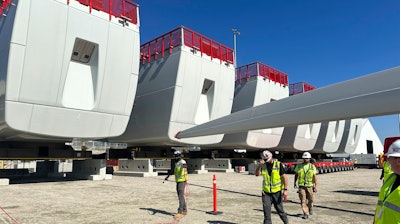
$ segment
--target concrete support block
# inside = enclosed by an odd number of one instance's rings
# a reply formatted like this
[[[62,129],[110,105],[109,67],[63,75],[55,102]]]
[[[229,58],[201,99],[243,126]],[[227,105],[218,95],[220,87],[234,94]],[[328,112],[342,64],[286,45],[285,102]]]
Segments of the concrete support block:
[[[158,172],[168,172],[171,168],[171,160],[169,159],[164,159],[160,160],[154,160],[154,169]]]
[[[232,169],[231,160],[229,159],[204,159],[205,169],[209,171],[210,172],[224,172],[229,173],[234,172],[234,169]]]
[[[248,171],[249,170],[248,165],[252,163],[257,163],[257,160],[253,159],[243,158],[237,158],[239,159],[235,159],[231,161],[232,165],[235,169],[236,171],[236,167],[239,167],[244,166],[246,171]]]
[[[114,171],[114,175],[123,176],[131,176],[146,177],[157,176],[159,172],[154,172],[154,168],[152,164],[152,160],[150,159],[137,159],[129,160],[123,159],[125,160],[120,159],[119,164],[118,171]]]
[[[0,186],[5,186],[9,185],[9,179],[7,178],[0,178]]]
[[[36,171],[33,175],[35,176],[42,177],[63,178],[66,177],[66,173],[71,172],[72,172],[72,165],[73,165],[72,161],[37,161],[36,164]]]
[[[67,176],[70,177],[79,179],[98,180],[105,180],[110,179],[110,176],[107,176],[106,171],[106,161],[103,159],[92,159],[90,160],[77,160],[73,161],[73,168],[72,173],[68,173]]]
[[[208,173],[208,170],[206,170],[204,162],[204,159],[188,159],[187,162],[188,167],[188,171],[189,173],[200,174]]]
[[[37,161],[36,166],[36,172],[32,175],[39,177],[48,177],[50,172],[51,174],[54,170],[55,165],[55,161],[48,161],[44,160],[46,161]]]

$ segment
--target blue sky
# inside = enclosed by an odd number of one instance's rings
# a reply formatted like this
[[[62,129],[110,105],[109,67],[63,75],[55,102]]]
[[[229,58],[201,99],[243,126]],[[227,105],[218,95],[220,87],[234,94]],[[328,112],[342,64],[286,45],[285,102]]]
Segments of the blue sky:
[[[141,44],[151,40],[182,25],[202,34],[229,47],[233,48],[233,37],[232,28],[238,29],[240,33],[237,37],[237,66],[245,65],[257,61],[267,64],[288,74],[290,84],[303,81],[310,83],[318,88],[400,65],[400,0],[251,0],[247,1],[207,0],[135,0],[139,4]],[[385,137],[400,135],[398,115],[369,118],[382,142]]]

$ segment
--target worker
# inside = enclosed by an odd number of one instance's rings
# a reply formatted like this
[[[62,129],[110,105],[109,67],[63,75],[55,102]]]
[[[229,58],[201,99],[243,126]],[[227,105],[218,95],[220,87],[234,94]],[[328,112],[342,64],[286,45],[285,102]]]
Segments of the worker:
[[[270,151],[266,150],[261,153],[261,159],[255,173],[256,176],[262,175],[263,179],[262,186],[262,200],[264,216],[264,224],[272,224],[271,217],[271,205],[273,204],[277,212],[284,224],[288,224],[288,218],[286,213],[283,207],[283,196],[287,197],[288,193],[287,189],[288,183],[287,177],[283,165],[278,160],[274,160]]]
[[[308,152],[304,152],[302,156],[303,163],[297,164],[294,170],[295,171],[294,184],[294,188],[299,188],[298,192],[300,200],[303,213],[302,218],[307,220],[309,216],[313,214],[314,193],[318,191],[317,172],[315,165],[310,162],[311,158],[311,154]]]
[[[176,189],[179,201],[179,205],[177,214],[174,215],[174,218],[178,219],[183,217],[183,216],[187,214],[187,206],[185,197],[184,192],[187,185],[188,178],[187,167],[186,161],[183,158],[183,154],[179,151],[175,151],[174,154],[174,161],[172,162],[175,162],[168,173],[167,178],[166,176],[165,180],[168,180],[169,176],[173,174],[175,175],[176,187]]]
[[[387,179],[393,172],[391,169],[389,162],[386,160],[388,159],[386,159],[383,164],[382,172],[380,178],[381,181],[383,178],[383,184]]]
[[[385,181],[382,186],[378,198],[378,202],[376,208],[374,219],[374,224],[400,223],[400,167],[400,139],[395,141],[390,145],[386,154],[385,154],[393,172]]]

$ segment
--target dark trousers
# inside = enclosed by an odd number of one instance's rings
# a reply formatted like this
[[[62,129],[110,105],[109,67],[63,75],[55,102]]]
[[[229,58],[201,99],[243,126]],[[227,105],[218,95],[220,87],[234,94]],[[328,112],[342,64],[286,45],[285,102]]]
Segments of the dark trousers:
[[[187,210],[186,206],[186,202],[184,194],[185,189],[186,185],[186,182],[178,182],[176,186],[176,189],[179,201],[178,213],[186,212]]]
[[[272,224],[271,217],[271,205],[273,204],[277,212],[284,224],[288,224],[288,220],[287,215],[284,210],[283,207],[283,195],[282,191],[278,191],[280,192],[272,193],[267,193],[263,192],[262,194],[262,198],[264,217],[264,224]]]

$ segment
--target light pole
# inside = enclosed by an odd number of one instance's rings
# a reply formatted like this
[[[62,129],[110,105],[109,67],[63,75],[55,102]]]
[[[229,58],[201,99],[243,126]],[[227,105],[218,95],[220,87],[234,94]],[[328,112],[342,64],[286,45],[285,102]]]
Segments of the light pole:
[[[236,35],[240,35],[240,32],[236,29],[232,29],[232,31],[234,35],[234,65],[236,69],[237,65],[237,60],[236,45]]]

